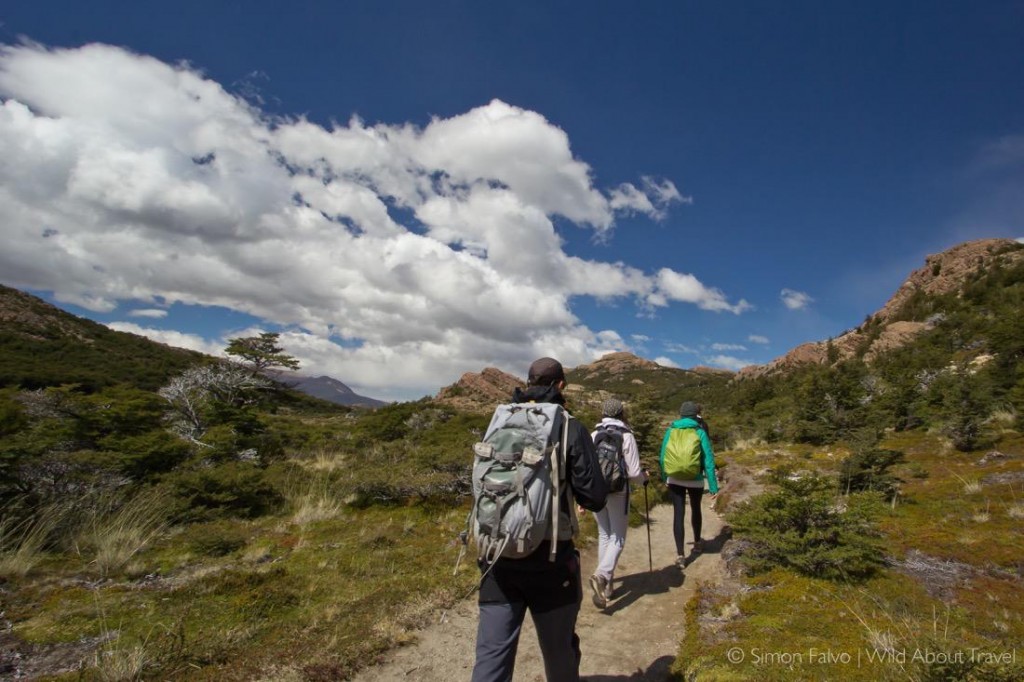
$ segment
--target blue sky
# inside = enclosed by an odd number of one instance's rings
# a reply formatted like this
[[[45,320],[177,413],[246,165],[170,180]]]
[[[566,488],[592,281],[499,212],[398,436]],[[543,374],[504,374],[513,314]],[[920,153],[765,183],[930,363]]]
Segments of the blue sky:
[[[0,9],[0,231],[0,281],[44,296],[75,313],[171,343],[215,352],[232,336],[274,329],[308,372],[332,375],[365,394],[388,399],[417,398],[487,365],[522,375],[532,358],[552,354],[571,366],[624,349],[675,366],[739,367],[768,361],[800,343],[837,336],[880,307],[925,256],[973,238],[1024,236],[1024,2],[529,2],[507,3],[436,2],[42,2]]]

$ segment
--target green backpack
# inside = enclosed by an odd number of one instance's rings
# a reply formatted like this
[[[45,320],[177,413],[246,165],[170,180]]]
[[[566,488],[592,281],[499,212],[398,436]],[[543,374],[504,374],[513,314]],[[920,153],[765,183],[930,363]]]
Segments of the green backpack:
[[[697,428],[670,428],[668,440],[663,450],[661,458],[661,469],[667,476],[680,480],[694,480],[699,478],[702,470],[702,446]]]

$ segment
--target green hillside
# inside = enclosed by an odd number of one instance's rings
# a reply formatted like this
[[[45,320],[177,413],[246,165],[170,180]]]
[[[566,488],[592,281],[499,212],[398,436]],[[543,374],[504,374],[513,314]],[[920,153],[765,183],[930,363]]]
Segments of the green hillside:
[[[135,335],[114,331],[100,324],[70,315],[37,298],[8,287],[0,286],[0,386],[14,386],[31,389],[68,384],[76,384],[89,391],[118,384],[126,384],[147,390],[156,390],[172,375],[200,361],[203,356],[196,352],[162,345]]]
[[[251,680],[255,679],[336,680],[369,663],[472,590],[477,574],[471,561],[452,574],[467,508],[471,451],[490,415],[465,413],[429,399],[363,410],[334,406],[231,374],[209,359],[81,321],[18,291],[3,289],[0,310],[0,490],[5,504],[0,529],[3,650],[19,674],[37,679]],[[877,353],[858,352],[743,380],[725,372],[665,368],[629,355],[570,369],[571,407],[585,424],[597,419],[600,401],[611,394],[625,400],[648,467],[653,467],[663,429],[685,399],[704,403],[725,485],[720,504],[735,532],[722,551],[731,569],[730,588],[698,590],[673,670],[681,680],[827,679],[806,659],[787,668],[725,664],[729,647],[855,650],[888,643],[892,649],[1007,651],[1024,640],[1020,521],[1024,516],[1024,263],[993,264],[966,274],[954,292],[910,295],[894,319],[927,323],[927,328],[905,344]],[[844,679],[1021,680],[1021,665],[996,662],[956,667],[931,662],[844,669]],[[168,389],[187,376],[206,377],[194,422],[174,409]],[[866,339],[882,337],[882,319],[871,315],[859,329]],[[665,493],[657,480],[650,489],[652,503]],[[633,496],[634,522],[644,507],[641,496]]]
[[[1016,429],[1024,425],[1024,300],[1024,262],[1003,266],[996,260],[992,266],[973,271],[956,291],[936,296],[918,292],[904,302],[894,319],[927,323],[930,327],[911,341],[866,362],[864,355],[867,342],[853,358],[828,364],[804,366],[782,374],[733,383],[723,395],[737,438],[755,437],[818,444],[849,438],[861,430],[938,429],[967,449],[982,447],[997,435],[991,419],[994,414],[1013,414]],[[860,328],[868,342],[882,333],[883,327],[871,316]],[[1008,247],[1019,254],[1024,245]]]

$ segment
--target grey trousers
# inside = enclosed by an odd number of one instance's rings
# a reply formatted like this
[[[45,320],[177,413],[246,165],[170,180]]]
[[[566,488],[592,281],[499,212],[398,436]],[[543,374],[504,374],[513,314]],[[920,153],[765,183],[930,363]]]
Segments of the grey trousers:
[[[546,571],[519,571],[498,565],[485,579],[481,589],[475,663],[471,680],[475,682],[512,682],[518,644],[525,613],[529,610],[536,630],[548,682],[577,682],[579,678],[580,647],[575,628],[582,598],[582,588],[578,558],[573,551],[572,560],[559,562]]]

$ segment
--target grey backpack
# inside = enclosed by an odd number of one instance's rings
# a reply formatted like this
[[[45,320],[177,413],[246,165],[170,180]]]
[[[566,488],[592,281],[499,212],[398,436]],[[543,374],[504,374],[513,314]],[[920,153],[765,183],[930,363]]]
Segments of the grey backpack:
[[[549,403],[513,403],[497,406],[483,441],[474,445],[473,484],[473,505],[469,518],[469,527],[477,546],[479,559],[491,564],[499,557],[522,558],[534,552],[545,538],[552,538],[550,560],[554,560],[557,541],[561,533],[574,532],[573,504],[570,498],[569,529],[559,529],[559,499],[564,487],[569,495],[564,468],[570,415],[560,405]],[[561,434],[551,435],[558,424],[562,427]]]

